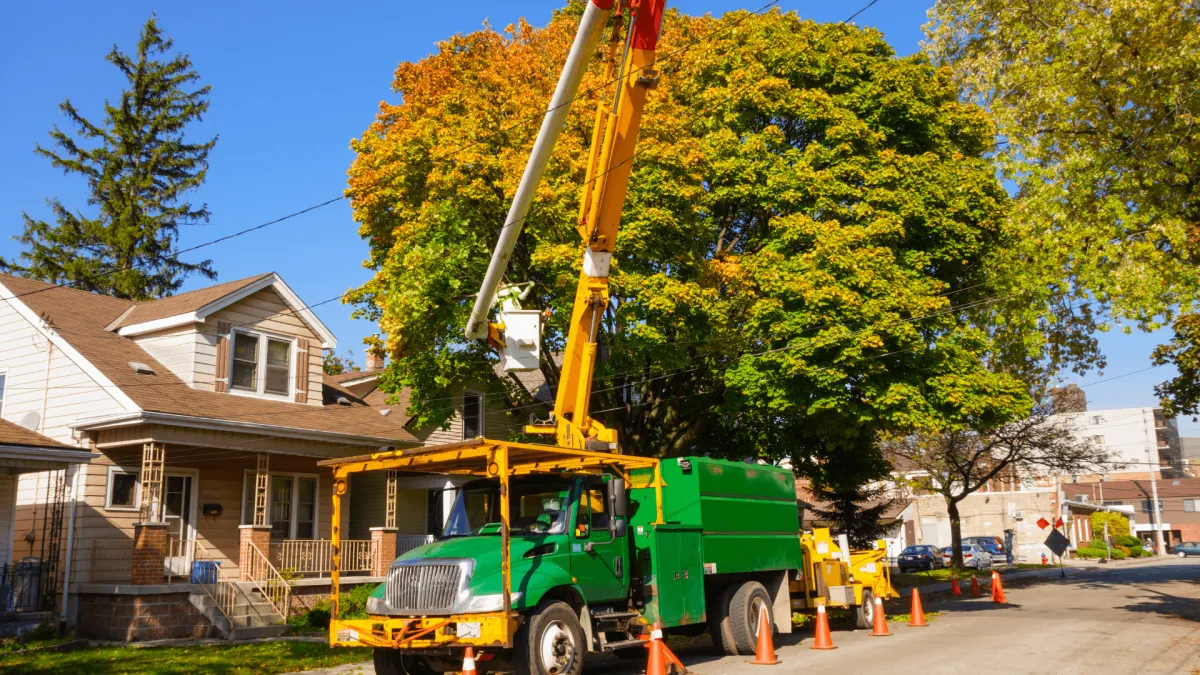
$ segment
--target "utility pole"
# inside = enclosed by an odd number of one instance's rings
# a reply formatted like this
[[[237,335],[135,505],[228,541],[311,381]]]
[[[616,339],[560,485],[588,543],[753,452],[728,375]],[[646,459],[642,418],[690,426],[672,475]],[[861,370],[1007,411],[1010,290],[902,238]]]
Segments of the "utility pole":
[[[1157,457],[1157,452],[1151,454],[1152,442],[1149,432],[1154,420],[1154,414],[1153,409],[1144,409],[1149,411],[1150,420],[1144,427],[1144,432],[1146,439],[1146,453],[1152,491],[1151,507],[1152,519],[1152,524],[1154,532],[1156,553],[1160,556],[1165,556],[1166,552],[1161,527],[1161,517],[1155,472],[1156,467],[1153,460]]]
[[[1107,516],[1104,521],[1104,538],[1106,546],[1106,559],[1111,560],[1111,546],[1109,536],[1109,522]],[[1107,474],[1101,474],[1099,485],[1099,492],[1101,505],[1107,515],[1109,508],[1105,505],[1103,495],[1103,484]]]

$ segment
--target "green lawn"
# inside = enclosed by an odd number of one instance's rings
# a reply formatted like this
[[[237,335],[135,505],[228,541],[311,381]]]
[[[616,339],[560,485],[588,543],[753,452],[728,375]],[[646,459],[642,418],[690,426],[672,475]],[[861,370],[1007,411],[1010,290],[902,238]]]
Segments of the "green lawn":
[[[371,652],[367,649],[334,649],[320,643],[292,641],[273,642],[236,645],[208,645],[177,647],[93,647],[63,653],[51,652],[9,652],[0,656],[0,673],[61,674],[65,675],[143,673],[191,674],[200,673],[219,675],[247,674],[276,674],[371,660]]]
[[[951,578],[951,569],[937,569],[932,571],[898,574],[894,574],[892,578],[893,586],[897,588],[908,588],[937,583],[949,582]],[[983,579],[990,578],[991,570],[964,569],[957,572],[960,583],[965,580],[968,585],[971,577],[977,577]],[[1018,564],[1009,569],[1038,569],[1044,566],[1033,564]],[[1001,574],[1004,574],[1004,570],[1000,569]]]

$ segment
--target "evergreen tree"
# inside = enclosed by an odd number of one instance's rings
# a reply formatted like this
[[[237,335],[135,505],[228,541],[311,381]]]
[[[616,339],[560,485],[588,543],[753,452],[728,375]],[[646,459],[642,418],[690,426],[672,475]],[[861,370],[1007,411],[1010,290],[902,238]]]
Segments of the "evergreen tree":
[[[67,99],[59,107],[77,128],[73,137],[55,126],[50,134],[56,147],[48,149],[38,145],[35,151],[66,173],[85,176],[91,193],[87,202],[99,211],[93,218],[70,210],[55,197],[47,200],[56,222],[52,224],[24,214],[24,232],[17,239],[27,247],[20,257],[22,264],[0,258],[0,269],[23,276],[134,300],[159,298],[176,292],[188,275],[196,273],[215,280],[211,259],[194,264],[178,260],[173,254],[180,224],[208,221],[207,205],[193,206],[183,195],[204,183],[208,167],[207,157],[218,138],[201,143],[186,142],[184,129],[208,110],[211,86],[192,87],[199,78],[186,54],[169,55],[174,41],[164,37],[153,16],[144,25],[133,57],[114,47],[106,57],[129,81],[117,104],[105,101],[105,119],[99,126],[91,122]]]

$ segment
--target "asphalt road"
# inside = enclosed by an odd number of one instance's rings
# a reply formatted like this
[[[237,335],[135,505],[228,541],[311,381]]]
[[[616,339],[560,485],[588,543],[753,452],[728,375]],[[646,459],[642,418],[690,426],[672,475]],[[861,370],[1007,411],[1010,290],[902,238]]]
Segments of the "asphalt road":
[[[1067,580],[1015,580],[1005,585],[1008,604],[999,607],[986,598],[926,598],[925,612],[942,612],[925,628],[912,628],[900,623],[890,623],[891,637],[871,637],[868,631],[833,630],[834,651],[811,651],[812,632],[808,629],[780,638],[775,647],[782,664],[775,666],[753,666],[746,657],[717,657],[706,638],[671,646],[695,675],[768,675],[772,672],[811,675],[862,673],[914,674],[996,672],[1011,674],[1088,674],[1115,673],[1200,675],[1200,559],[1174,559],[1097,568],[1069,568]],[[641,675],[646,664],[606,657],[589,660],[585,675]],[[374,672],[367,663],[354,672]]]

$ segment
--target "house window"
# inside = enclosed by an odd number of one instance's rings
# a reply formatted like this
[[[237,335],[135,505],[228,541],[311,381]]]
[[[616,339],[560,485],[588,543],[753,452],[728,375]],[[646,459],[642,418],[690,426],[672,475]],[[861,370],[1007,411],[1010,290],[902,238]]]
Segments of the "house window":
[[[1200,499],[1183,499],[1184,509],[1185,512],[1200,512]]]
[[[105,508],[109,510],[137,510],[140,505],[140,482],[137,474],[118,467],[109,467],[108,474]]]
[[[463,399],[463,439],[468,440],[483,436],[483,394],[472,392],[464,392]]]
[[[1152,500],[1142,500],[1142,512],[1146,513],[1150,513],[1154,512],[1152,506]],[[1158,500],[1158,512],[1162,513],[1163,509],[1163,504],[1162,500]]]
[[[1117,500],[1107,500],[1103,501],[1103,506],[1121,506],[1125,505],[1123,501]]]
[[[268,483],[267,520],[271,528],[271,537],[275,539],[316,539],[317,505],[318,501],[316,476],[305,474],[270,473]],[[242,525],[253,524],[255,480],[255,472],[247,471],[244,476],[243,489]]]
[[[1090,438],[1094,444],[1099,447],[1104,447],[1105,443],[1105,435],[1095,435]]]
[[[233,334],[233,343],[231,363],[230,385],[233,390],[247,391],[262,394],[285,396],[290,395],[292,341],[259,334],[238,331]]]

